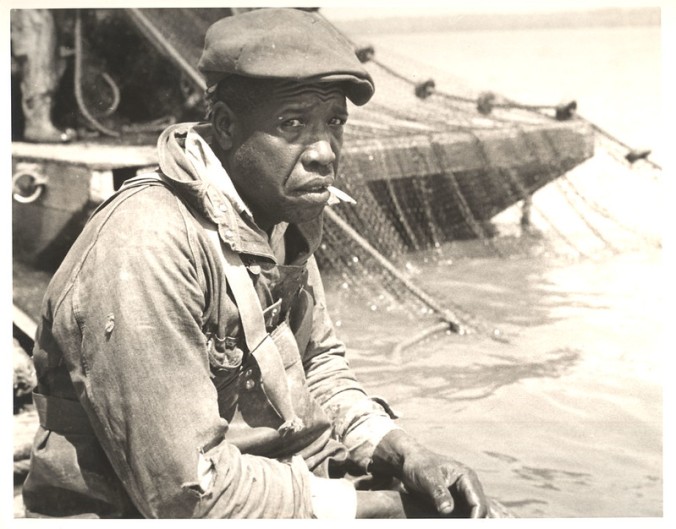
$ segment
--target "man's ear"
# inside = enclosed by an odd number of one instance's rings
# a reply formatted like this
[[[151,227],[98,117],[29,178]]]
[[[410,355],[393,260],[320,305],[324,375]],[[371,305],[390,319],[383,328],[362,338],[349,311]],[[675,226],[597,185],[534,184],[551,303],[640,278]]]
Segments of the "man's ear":
[[[227,151],[232,149],[235,127],[236,116],[229,106],[223,101],[217,101],[212,108],[212,123],[214,138],[217,143],[222,150]]]

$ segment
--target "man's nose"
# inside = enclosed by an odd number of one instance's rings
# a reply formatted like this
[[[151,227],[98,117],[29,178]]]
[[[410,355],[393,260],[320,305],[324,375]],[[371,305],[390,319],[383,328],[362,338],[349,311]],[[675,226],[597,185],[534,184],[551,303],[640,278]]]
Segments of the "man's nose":
[[[319,140],[307,146],[302,156],[302,163],[308,167],[313,165],[326,166],[333,164],[335,162],[336,156],[330,142],[326,140]]]

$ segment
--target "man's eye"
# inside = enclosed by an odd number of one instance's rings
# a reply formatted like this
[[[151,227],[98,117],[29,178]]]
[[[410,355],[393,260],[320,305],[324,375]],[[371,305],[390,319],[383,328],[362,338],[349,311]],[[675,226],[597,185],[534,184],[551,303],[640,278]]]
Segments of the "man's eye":
[[[329,125],[334,126],[344,126],[347,120],[346,118],[338,117],[334,117],[329,121]]]
[[[287,128],[296,128],[304,126],[302,120],[296,118],[292,118],[287,120],[283,122],[283,126]]]

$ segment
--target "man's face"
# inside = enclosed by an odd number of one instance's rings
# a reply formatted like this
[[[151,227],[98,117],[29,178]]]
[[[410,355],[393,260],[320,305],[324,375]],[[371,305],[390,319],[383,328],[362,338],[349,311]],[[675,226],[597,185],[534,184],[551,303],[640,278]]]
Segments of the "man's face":
[[[232,148],[226,150],[224,164],[240,194],[251,209],[259,226],[265,230],[281,221],[296,223],[307,221],[320,215],[330,196],[327,186],[333,184],[342,145],[343,127],[348,117],[344,93],[338,86],[325,84],[287,84],[272,86],[269,96],[253,110],[234,119]]]

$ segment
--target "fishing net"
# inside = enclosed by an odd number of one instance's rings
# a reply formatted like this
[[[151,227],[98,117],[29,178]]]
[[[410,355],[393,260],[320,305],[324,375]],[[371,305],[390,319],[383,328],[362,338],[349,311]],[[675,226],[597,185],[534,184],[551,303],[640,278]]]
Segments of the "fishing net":
[[[637,152],[575,113],[575,102],[549,106],[526,106],[491,93],[475,93],[461,86],[453,95],[438,88],[418,64],[403,64],[397,56],[398,71],[378,59],[378,50],[368,49],[367,65],[378,87],[373,101],[365,109],[354,109],[351,115],[346,155],[342,165],[340,185],[357,199],[357,204],[339,204],[327,218],[324,241],[319,257],[323,268],[342,279],[344,287],[369,300],[401,307],[417,318],[424,314],[461,323],[460,328],[496,335],[492,324],[456,306],[439,308],[409,285],[402,285],[402,278],[411,279],[406,260],[408,252],[425,252],[427,258],[445,260],[459,251],[452,243],[473,238],[478,244],[463,244],[461,252],[500,258],[536,252],[573,257],[597,257],[604,252],[618,252],[647,245],[659,248],[660,240],[655,229],[660,222],[642,223],[630,214],[638,199],[653,205],[659,192],[660,167],[648,158],[648,152]],[[383,266],[372,249],[395,263],[395,269]],[[609,208],[609,194],[622,195],[627,195]],[[335,217],[352,226],[359,234],[350,233]],[[542,200],[534,193],[544,187]],[[535,245],[530,233],[540,234]],[[645,196],[637,198],[637,189],[642,189]],[[408,78],[399,71],[415,72]],[[453,315],[443,315],[444,308],[452,311]]]
[[[381,50],[355,45],[356,53],[373,76],[377,89],[373,99],[366,107],[351,108],[337,185],[358,201],[334,206],[325,216],[324,240],[317,256],[321,269],[349,290],[368,300],[399,307],[417,317],[424,313],[447,322],[453,330],[480,330],[494,334],[491,325],[456,306],[440,306],[433,297],[417,288],[406,266],[406,254],[420,251],[433,258],[454,253],[456,241],[471,240],[477,244],[463,246],[463,250],[501,258],[522,252],[543,251],[583,256],[627,248],[627,238],[638,244],[660,245],[659,236],[622,218],[623,207],[609,208],[608,195],[597,196],[587,185],[588,176],[575,169],[591,158],[604,158],[604,172],[614,177],[619,167],[625,180],[623,189],[632,189],[632,177],[659,182],[661,169],[647,158],[647,152],[637,152],[575,113],[575,102],[549,106],[525,106],[493,93],[478,93],[453,80],[451,92],[419,65],[396,56],[396,61],[381,60]],[[231,10],[189,9],[131,9],[101,18],[113,32],[119,32],[119,16],[123,16],[150,44],[145,51],[155,64],[170,64],[178,73],[176,81],[186,99],[193,98],[195,89],[204,90],[204,82],[195,68],[207,26]],[[539,245],[524,244],[523,233],[543,233]],[[117,70],[117,77],[123,76],[125,54],[118,53]],[[124,81],[117,79],[121,87],[120,111],[124,110]],[[204,109],[197,104],[191,104],[192,112]],[[164,66],[147,71],[168,71]],[[645,195],[646,204],[655,197]],[[103,116],[111,122],[115,116]]]

